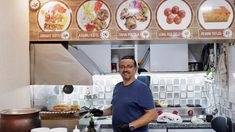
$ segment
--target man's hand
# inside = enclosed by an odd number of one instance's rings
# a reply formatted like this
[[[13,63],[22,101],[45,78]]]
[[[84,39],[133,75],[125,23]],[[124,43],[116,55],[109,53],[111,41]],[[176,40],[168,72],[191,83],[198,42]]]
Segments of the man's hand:
[[[95,116],[103,116],[103,111],[95,108],[91,110],[90,113],[91,113]]]
[[[119,126],[118,125],[119,132],[130,132],[131,131],[129,127],[129,124],[124,124]]]

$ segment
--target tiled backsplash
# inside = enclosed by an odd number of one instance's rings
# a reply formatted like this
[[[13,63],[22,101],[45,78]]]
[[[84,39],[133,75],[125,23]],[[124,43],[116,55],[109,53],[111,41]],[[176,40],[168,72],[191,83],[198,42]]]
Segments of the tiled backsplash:
[[[206,108],[208,113],[213,112],[217,107],[220,115],[225,115],[231,117],[235,122],[235,113],[234,111],[235,105],[228,101],[228,88],[221,88],[215,85],[212,80],[206,80],[206,72],[181,72],[179,73],[159,73],[145,74],[151,76],[150,87],[155,101],[158,101],[173,105],[181,104],[179,105],[184,106],[187,104],[199,104]],[[46,108],[51,109],[53,105],[60,104],[79,104],[80,106],[95,107],[104,108],[110,106],[112,98],[112,94],[115,84],[123,80],[119,74],[110,74],[108,75],[97,75],[93,76],[93,86],[88,86],[74,85],[74,90],[72,94],[66,94],[62,92],[63,85],[31,85],[31,103],[33,107],[42,108]]]
[[[117,83],[123,80],[119,74],[111,74],[107,75],[97,75],[93,76],[93,86],[74,86],[74,92],[71,94],[64,94],[62,91],[63,85],[35,85],[31,86],[32,90],[32,104],[37,107],[46,107],[50,108],[54,105],[59,103],[72,104],[78,104],[81,106],[89,106],[100,107],[98,106],[106,107],[110,105],[111,103],[113,89],[116,83]],[[207,102],[208,102],[206,97],[208,89],[205,85],[204,72],[190,72],[188,73],[159,73],[149,74],[151,77],[150,88],[151,88],[154,100],[157,101],[164,102],[171,105],[176,105],[181,104],[179,105],[184,106],[187,104],[199,104],[203,106],[207,106]]]

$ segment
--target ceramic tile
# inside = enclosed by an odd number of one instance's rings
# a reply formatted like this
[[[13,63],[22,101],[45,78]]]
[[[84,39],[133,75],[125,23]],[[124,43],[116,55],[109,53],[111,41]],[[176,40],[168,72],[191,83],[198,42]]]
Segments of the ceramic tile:
[[[180,100],[180,104],[182,107],[186,106],[187,102],[185,99],[181,99],[183,100]]]
[[[188,99],[187,104],[194,104],[194,103],[193,99]]]
[[[166,92],[166,87],[167,86],[163,85],[158,86],[160,87],[160,92]]]
[[[180,91],[180,87],[176,85],[174,86],[173,87],[173,91],[175,92],[179,92]]]
[[[201,98],[201,92],[195,92],[195,97],[197,98]]]
[[[160,78],[159,82],[161,85],[165,85],[166,83],[164,78]]]
[[[195,104],[199,104],[200,105],[201,104],[201,100],[199,99],[195,99]]]
[[[172,92],[173,91],[173,87],[174,86],[170,85],[165,86],[167,87],[167,92]]]
[[[194,84],[194,79],[190,78],[187,79],[188,84]]]
[[[174,105],[176,105],[180,104],[180,100],[178,99],[174,99]]]
[[[169,105],[173,105],[173,100],[167,100],[167,104]]]
[[[160,92],[159,95],[160,99],[165,99],[166,97],[166,93],[164,92]]]
[[[186,84],[186,79],[180,79],[180,84]]]
[[[153,92],[158,92],[158,85],[152,85],[152,88]]]
[[[112,94],[110,93],[105,93],[105,98],[107,99],[111,99],[112,98]]]
[[[192,85],[188,85],[187,88],[188,91],[194,91],[194,89]]]
[[[201,86],[199,85],[195,85],[194,87],[195,91],[201,91]]]
[[[189,92],[187,93],[188,97],[189,98],[194,98],[194,92]]]
[[[186,84],[182,84],[180,85],[181,91],[186,91],[187,89],[187,85]]]
[[[153,97],[154,99],[158,99],[158,93],[153,93]]]
[[[180,98],[182,99],[187,97],[187,93],[185,92],[181,92]]]
[[[173,98],[173,93],[167,93],[167,99],[169,99]]]
[[[167,85],[171,84],[172,85],[173,84],[173,80],[170,78],[168,78],[167,81]]]
[[[99,101],[98,104],[99,106],[103,106],[104,105],[104,101]]]
[[[152,78],[152,84],[159,84],[159,80],[156,78]]]
[[[178,93],[174,93],[174,98],[179,98],[180,96],[180,94]]]
[[[179,85],[180,84],[179,79],[174,79],[173,83],[176,85]]]

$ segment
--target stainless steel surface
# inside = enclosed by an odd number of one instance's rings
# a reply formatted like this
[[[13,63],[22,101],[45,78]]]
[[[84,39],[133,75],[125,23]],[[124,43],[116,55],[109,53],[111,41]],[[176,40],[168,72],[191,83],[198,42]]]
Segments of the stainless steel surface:
[[[80,62],[75,59],[67,50],[63,45],[59,43],[57,44],[51,44],[47,43],[49,44],[30,44],[30,76],[30,83],[33,84],[40,85],[44,84],[51,85],[91,85],[92,83],[92,75],[87,71],[85,67],[82,66]]]
[[[93,75],[98,74],[104,73],[96,64],[91,58],[88,58],[90,57],[85,54],[87,53],[85,53],[79,48],[75,48],[69,45],[68,48],[68,50],[75,59],[77,59],[77,61],[81,63],[87,70],[89,73]]]
[[[24,108],[22,109],[6,109],[1,111],[0,114],[3,115],[19,115],[30,114],[35,113],[41,111],[39,109],[31,108]]]

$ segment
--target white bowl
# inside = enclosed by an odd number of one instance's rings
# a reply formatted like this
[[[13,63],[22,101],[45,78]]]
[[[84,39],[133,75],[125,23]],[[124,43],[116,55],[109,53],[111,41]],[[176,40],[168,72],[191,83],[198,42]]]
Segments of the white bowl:
[[[35,128],[31,129],[31,131],[29,132],[49,132],[51,130],[49,128],[45,127],[41,127],[39,128]]]
[[[48,132],[67,132],[67,128],[61,127],[57,127],[59,128],[54,128],[50,129],[50,131]]]

